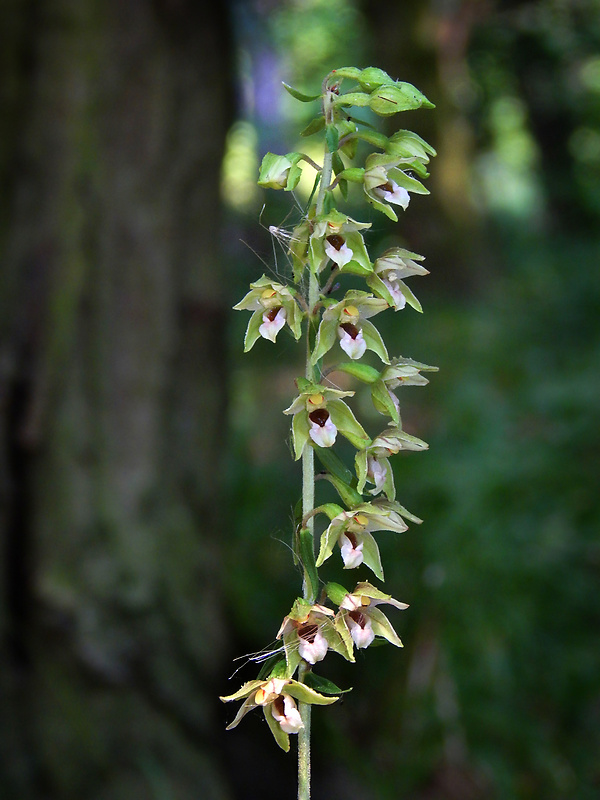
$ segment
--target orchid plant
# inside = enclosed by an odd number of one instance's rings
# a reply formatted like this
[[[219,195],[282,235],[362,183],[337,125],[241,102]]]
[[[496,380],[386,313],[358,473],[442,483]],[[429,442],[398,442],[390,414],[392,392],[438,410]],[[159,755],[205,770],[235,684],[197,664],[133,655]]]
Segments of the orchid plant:
[[[302,102],[320,101],[320,111],[301,135],[324,134],[323,164],[316,164],[306,153],[266,154],[261,164],[259,186],[293,192],[306,168],[316,171],[313,188],[302,217],[289,236],[290,279],[285,285],[264,275],[251,285],[249,293],[233,308],[252,311],[244,342],[246,352],[262,338],[273,344],[286,327],[296,340],[305,339],[305,372],[296,379],[297,394],[283,413],[290,415],[294,458],[302,461],[302,501],[293,543],[294,560],[303,573],[302,595],[296,598],[277,635],[282,645],[263,665],[259,675],[222,701],[244,701],[229,727],[234,729],[250,709],[260,706],[278,745],[288,752],[291,734],[298,734],[298,799],[310,798],[310,726],[312,705],[330,705],[343,691],[313,670],[332,650],[353,663],[355,650],[369,647],[377,637],[401,648],[402,642],[379,605],[401,610],[408,607],[366,580],[358,581],[352,590],[324,579],[319,571],[338,550],[345,570],[367,567],[380,582],[385,576],[375,533],[383,531],[403,533],[410,523],[422,522],[398,502],[389,457],[402,451],[422,451],[429,445],[403,429],[396,389],[403,385],[425,385],[428,381],[422,373],[437,369],[405,357],[391,357],[373,319],[385,311],[411,307],[420,312],[422,306],[403,280],[428,274],[419,255],[395,246],[371,259],[364,238],[372,223],[354,220],[336,206],[347,199],[349,183],[361,185],[368,205],[397,222],[397,208],[406,209],[412,193],[428,194],[423,183],[433,148],[415,133],[402,129],[388,137],[354,114],[363,107],[382,117],[433,105],[411,84],[394,80],[381,69],[348,67],[331,71],[324,80],[319,95],[308,96],[284,84],[291,96]],[[384,428],[370,436],[346,402],[356,391],[339,389],[331,378],[336,372],[369,387],[374,410],[388,419]],[[340,501],[315,505],[315,480],[324,478],[334,486]],[[341,434],[356,451],[352,468],[346,465],[334,448]],[[338,299],[339,275],[363,278],[367,290],[350,288]],[[369,150],[363,167],[356,165],[360,143]],[[316,547],[315,518],[327,520]],[[335,361],[338,349],[350,360]],[[315,473],[315,455],[322,468]]]

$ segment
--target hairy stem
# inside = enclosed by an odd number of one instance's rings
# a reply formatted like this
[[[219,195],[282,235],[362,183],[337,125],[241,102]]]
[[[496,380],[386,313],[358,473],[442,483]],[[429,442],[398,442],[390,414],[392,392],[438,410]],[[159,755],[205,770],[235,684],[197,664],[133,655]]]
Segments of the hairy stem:
[[[298,747],[298,800],[310,800],[310,747],[311,705],[300,702],[298,706],[304,726],[299,732]],[[303,502],[303,517],[305,518],[314,510],[314,487],[315,483],[314,452],[312,447],[306,446],[302,458],[303,488],[302,494]],[[314,316],[320,293],[318,277],[311,272],[309,280],[308,305],[309,311],[309,321],[307,329],[306,379],[314,381],[314,370],[310,360],[311,350],[311,331],[315,323]],[[316,215],[323,214],[326,191],[331,180],[332,170],[332,155],[325,145],[323,165],[316,203]],[[328,124],[333,121],[333,95],[327,91],[323,100],[323,110]],[[317,601],[306,574],[304,578],[303,597],[312,604]],[[302,682],[305,674],[311,668],[303,661],[299,667],[298,681]],[[314,516],[306,522],[314,543]]]

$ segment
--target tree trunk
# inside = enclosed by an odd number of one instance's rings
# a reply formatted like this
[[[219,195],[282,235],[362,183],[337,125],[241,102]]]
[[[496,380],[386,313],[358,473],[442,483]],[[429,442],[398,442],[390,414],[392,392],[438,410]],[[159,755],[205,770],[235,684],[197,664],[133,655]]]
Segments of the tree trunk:
[[[220,295],[218,188],[221,153],[229,110],[228,34],[218,11],[207,12],[191,0],[5,0],[2,146],[0,167],[6,186],[0,234],[4,258],[0,278],[2,342],[0,352],[2,462],[0,468],[3,539],[0,606],[1,648],[0,696],[4,717],[0,739],[4,763],[0,780],[2,798],[78,798],[115,800],[137,798],[222,798],[227,796],[214,748],[214,675],[224,640],[217,581],[219,456],[225,410],[223,313]]]

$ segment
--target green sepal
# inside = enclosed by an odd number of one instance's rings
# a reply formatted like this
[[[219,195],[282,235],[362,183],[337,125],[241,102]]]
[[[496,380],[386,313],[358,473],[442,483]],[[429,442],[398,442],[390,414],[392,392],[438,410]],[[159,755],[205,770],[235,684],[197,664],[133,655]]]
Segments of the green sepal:
[[[435,107],[422,93],[411,84],[404,82],[395,82],[381,85],[368,96],[368,105],[375,113],[381,116],[388,116],[402,111],[416,109],[421,107],[430,108]]]
[[[367,478],[368,456],[366,449],[357,452],[355,456],[355,465],[357,480],[357,489],[363,493]]]
[[[307,137],[312,135],[322,130],[325,126],[325,118],[322,114],[321,116],[315,118],[310,122],[306,128],[301,131],[300,135],[303,137]]]
[[[343,362],[335,366],[335,370],[344,372],[353,376],[365,383],[372,384],[380,378],[380,372],[374,368],[368,365],[360,363],[356,361],[350,362]]]
[[[375,635],[384,638],[392,644],[398,647],[403,647],[402,642],[386,616],[376,607],[374,608],[370,608],[369,613],[373,631]]]
[[[284,693],[302,702],[314,705],[329,705],[337,701],[338,697],[327,697],[310,687],[305,683],[301,683],[295,680],[284,687]]]
[[[236,701],[249,696],[254,691],[264,684],[264,680],[256,679],[244,683],[238,691],[230,695],[224,696],[220,696],[220,700],[224,702]]]
[[[342,400],[336,399],[328,402],[328,409],[333,423],[342,435],[344,435],[358,450],[370,445],[371,439],[355,417],[350,408]]]
[[[337,340],[337,329],[339,325],[339,320],[335,319],[330,320],[322,319],[319,326],[315,343],[315,348],[310,359],[311,364],[315,365],[317,361],[321,358],[333,347]]]
[[[300,412],[294,415],[292,421],[292,436],[295,460],[299,460],[301,457],[305,446],[310,437],[309,434],[310,427],[307,413]]]
[[[376,576],[382,581],[384,580],[384,574],[379,551],[377,544],[374,538],[369,532],[366,531],[362,533],[363,545],[363,563],[372,570]]]
[[[339,134],[337,128],[334,124],[329,124],[326,129],[325,138],[329,152],[333,153],[337,150],[339,142]]]
[[[355,476],[351,471],[331,448],[323,448],[313,443],[313,448],[320,462],[330,474],[335,476],[346,484],[350,485]]]
[[[334,694],[338,695],[352,691],[352,687],[345,689],[341,689],[334,683],[325,677],[318,675],[311,671],[305,674],[304,679],[305,684],[316,691],[323,694]]]
[[[366,277],[367,285],[380,297],[386,300],[391,307],[396,307],[396,302],[385,284],[377,274],[373,272]],[[396,280],[407,303],[417,311],[422,313],[422,307],[420,302],[406,284],[401,280]]]
[[[396,501],[394,503],[394,507],[398,514],[404,518],[416,524],[422,524],[423,520],[410,512]]]
[[[325,591],[327,596],[335,605],[340,606],[344,599],[350,592],[342,586],[334,582],[329,582],[325,587]]]
[[[264,717],[278,746],[285,752],[289,752],[290,746],[289,735],[283,730],[278,722],[273,716],[271,710],[271,703],[263,708]]]
[[[244,342],[244,353],[249,352],[260,336],[259,329],[263,322],[262,317],[265,309],[259,309],[253,313],[249,321],[245,335]]]
[[[339,96],[334,101],[335,105],[344,106],[365,107],[370,105],[370,95],[362,92],[350,92]]]
[[[327,473],[324,477],[334,486],[341,499],[347,507],[351,508],[363,502],[362,495],[354,488],[334,475]]]
[[[389,364],[390,362],[386,347],[381,335],[375,326],[368,320],[361,320],[361,327],[364,339],[368,349],[369,349],[376,353],[385,364]]]
[[[339,614],[334,619],[334,626],[340,637],[345,647],[346,653],[346,659],[351,662],[355,662],[354,651],[354,644],[348,627],[345,622],[343,615]]]
[[[380,413],[389,416],[398,425],[400,420],[398,409],[393,401],[389,391],[383,381],[377,381],[372,385],[371,392],[371,396],[374,407]]]
[[[302,528],[299,533],[299,543],[300,555],[306,576],[311,585],[311,596],[316,597],[318,593],[319,583],[317,570],[315,565],[314,542],[312,533],[306,528]]]
[[[321,93],[314,95],[308,95],[301,92],[295,89],[289,85],[282,81],[282,84],[288,93],[293,97],[301,102],[310,102],[318,99],[322,96]]]
[[[411,177],[399,168],[391,168],[388,175],[400,186],[412,192],[425,195],[430,194],[429,190],[419,181]]]

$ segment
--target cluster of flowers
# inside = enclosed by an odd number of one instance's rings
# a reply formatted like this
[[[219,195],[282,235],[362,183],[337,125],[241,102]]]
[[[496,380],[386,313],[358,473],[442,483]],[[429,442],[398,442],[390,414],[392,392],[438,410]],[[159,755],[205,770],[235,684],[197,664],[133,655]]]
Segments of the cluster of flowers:
[[[435,368],[408,358],[390,358],[384,340],[371,320],[385,309],[402,310],[407,304],[421,312],[421,305],[403,279],[429,273],[420,263],[424,257],[395,246],[371,261],[362,235],[371,223],[358,222],[333,207],[335,188],[346,198],[348,182],[362,184],[367,202],[393,220],[398,220],[394,206],[407,209],[411,192],[428,193],[418,178],[428,177],[426,166],[434,150],[414,132],[402,130],[387,138],[348,114],[351,107],[368,107],[383,117],[404,110],[433,106],[412,85],[394,81],[378,68],[334,70],[324,81],[322,94],[312,98],[286,87],[299,100],[321,99],[323,112],[303,131],[306,136],[325,129],[326,150],[322,168],[302,153],[264,156],[258,185],[290,191],[298,185],[304,161],[317,170],[319,198],[292,232],[289,247],[294,282],[284,286],[263,275],[234,309],[252,311],[244,342],[246,352],[261,338],[274,342],[286,326],[297,341],[306,329],[309,347],[306,376],[297,379],[298,394],[284,413],[292,417],[292,439],[295,459],[301,459],[311,447],[325,468],[325,477],[334,485],[344,506],[329,502],[305,512],[296,536],[295,555],[305,570],[305,597],[297,599],[278,632],[284,654],[264,678],[248,682],[238,692],[220,699],[244,701],[230,727],[235,727],[248,711],[260,705],[278,744],[289,750],[289,733],[296,733],[304,726],[296,702],[325,705],[336,701],[339,690],[311,670],[331,650],[354,662],[354,648],[367,648],[378,636],[399,647],[403,644],[378,605],[387,604],[399,609],[408,607],[366,581],[358,582],[353,592],[333,582],[322,586],[317,571],[338,547],[345,570],[365,565],[382,581],[383,569],[374,531],[404,532],[408,527],[406,521],[422,522],[398,503],[389,457],[402,451],[422,451],[429,445],[402,429],[399,402],[394,390],[403,385],[425,385],[428,381],[421,373]],[[344,400],[355,393],[334,388],[326,378],[333,371],[345,372],[369,386],[374,409],[388,418],[387,426],[372,439]],[[342,273],[364,278],[368,291],[349,289],[341,300],[331,297],[334,280]],[[341,433],[356,449],[353,471],[349,470],[331,449]],[[360,139],[380,150],[367,156],[364,168],[346,166],[342,156],[353,160]],[[315,557],[310,520],[321,513],[329,519]],[[349,359],[323,369],[324,357],[338,345]],[[373,352],[383,364],[381,370],[361,361],[367,350]],[[342,94],[339,87],[345,78],[354,82],[354,90]],[[311,666],[302,670],[302,680],[293,679],[300,665]],[[325,605],[329,599],[337,611]]]

